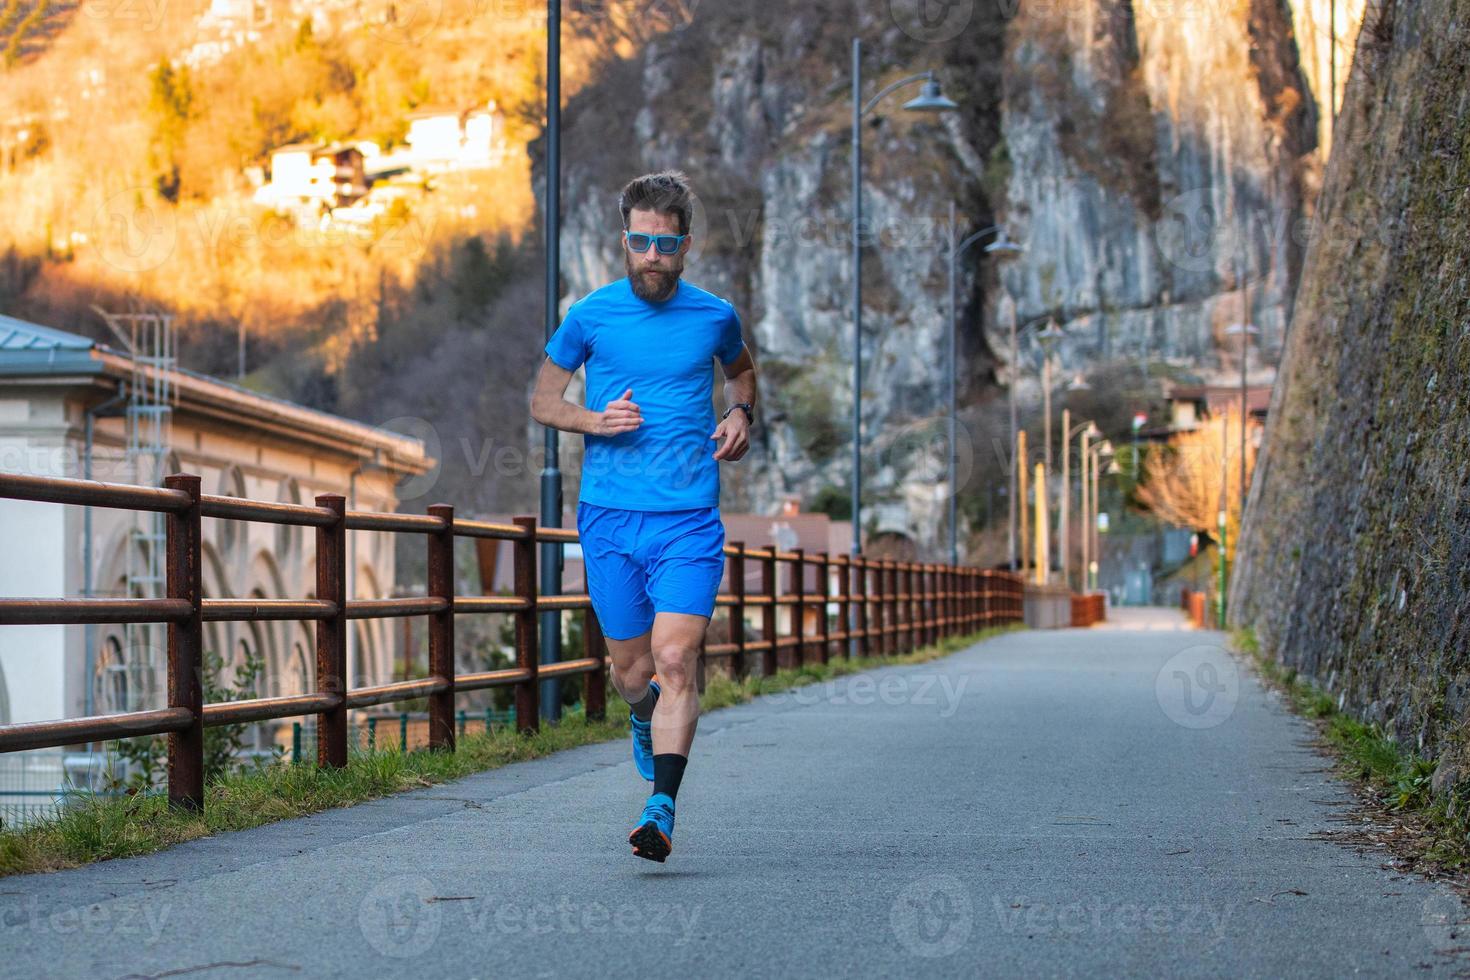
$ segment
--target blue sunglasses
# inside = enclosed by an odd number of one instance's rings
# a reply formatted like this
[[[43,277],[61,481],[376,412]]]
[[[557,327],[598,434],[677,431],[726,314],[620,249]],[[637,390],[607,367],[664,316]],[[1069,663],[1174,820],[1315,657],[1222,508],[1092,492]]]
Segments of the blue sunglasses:
[[[658,254],[671,255],[677,253],[682,243],[689,236],[668,234],[652,235],[641,233],[632,233],[625,231],[625,240],[632,251],[639,253],[646,253],[651,245],[656,246]]]

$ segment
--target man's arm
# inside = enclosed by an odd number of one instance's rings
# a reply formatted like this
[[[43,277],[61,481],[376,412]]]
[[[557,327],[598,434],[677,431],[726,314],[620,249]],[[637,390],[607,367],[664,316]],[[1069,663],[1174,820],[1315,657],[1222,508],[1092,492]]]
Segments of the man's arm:
[[[569,432],[602,435],[613,435],[637,428],[642,423],[641,410],[631,401],[632,389],[628,389],[621,398],[611,401],[603,411],[592,411],[565,399],[564,394],[574,374],[566,370],[547,357],[540,368],[531,400],[531,414],[534,420],[549,427]]]
[[[724,387],[726,406],[745,403],[755,406],[757,402],[757,375],[754,359],[747,344],[736,360],[727,365],[721,365],[726,378]],[[741,459],[749,451],[749,422],[744,411],[736,410],[719,423],[711,439],[726,439],[713,455],[714,459],[735,461]]]

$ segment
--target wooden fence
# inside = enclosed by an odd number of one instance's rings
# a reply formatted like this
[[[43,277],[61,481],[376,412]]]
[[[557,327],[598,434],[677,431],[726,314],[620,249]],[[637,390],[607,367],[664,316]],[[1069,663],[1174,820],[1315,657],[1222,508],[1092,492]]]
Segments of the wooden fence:
[[[198,475],[172,474],[160,488],[0,473],[0,497],[164,513],[166,525],[166,595],[161,598],[0,598],[0,624],[167,623],[167,707],[99,716],[0,726],[0,753],[166,733],[169,805],[198,811],[204,800],[203,729],[212,726],[316,715],[318,765],[340,768],[348,762],[348,710],[427,697],[429,747],[454,751],[456,693],[513,685],[517,729],[531,732],[539,727],[538,682],[547,678],[586,675],[585,708],[590,718],[605,717],[607,649],[587,595],[538,595],[537,544],[579,541],[575,530],[538,526],[535,516],[519,516],[508,525],[457,518],[451,505],[432,505],[424,515],[347,511],[343,495],[321,494],[311,506],[202,494]],[[747,610],[760,609],[759,639],[738,628],[726,642],[705,644],[705,658],[727,658],[733,676],[744,677],[758,655],[762,675],[772,674],[780,663],[826,662],[830,656],[894,654],[992,625],[1021,621],[1022,581],[1009,573],[938,564],[751,548],[734,541],[725,547],[731,590],[716,597],[734,624],[744,624]],[[207,704],[203,703],[203,622],[308,620],[316,622],[316,680],[314,693]],[[311,599],[205,598],[201,589],[203,517],[312,527],[316,535],[316,597]],[[428,620],[428,678],[350,689],[345,685],[347,620],[424,615]],[[418,534],[427,542],[427,590],[423,597],[349,600],[345,592],[348,531]],[[454,617],[473,613],[514,616],[515,665],[504,669],[456,674],[454,651]],[[513,541],[514,595],[455,595],[454,544],[463,537]],[[583,656],[553,664],[538,664],[538,613],[549,610],[585,611]],[[782,562],[794,569],[792,590],[778,591],[778,568]],[[804,569],[815,566],[821,591],[807,593]],[[759,591],[746,590],[747,567],[759,564]],[[777,609],[791,607],[791,630],[779,633]],[[836,604],[836,630],[825,613]]]

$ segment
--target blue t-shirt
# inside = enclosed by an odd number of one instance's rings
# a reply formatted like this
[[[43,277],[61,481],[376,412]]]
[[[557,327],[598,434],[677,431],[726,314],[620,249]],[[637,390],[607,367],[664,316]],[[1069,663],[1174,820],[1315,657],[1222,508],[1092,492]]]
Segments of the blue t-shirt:
[[[671,298],[658,304],[638,298],[626,277],[592,292],[574,304],[544,348],[551,361],[572,372],[586,362],[586,408],[598,412],[632,388],[631,400],[640,408],[643,422],[635,429],[612,436],[584,435],[584,453],[579,500],[600,506],[645,511],[664,511],[719,506],[719,462],[711,457],[721,443],[710,438],[717,424],[713,407],[713,356],[728,366],[736,360],[744,349],[740,320],[731,303],[681,279]]]

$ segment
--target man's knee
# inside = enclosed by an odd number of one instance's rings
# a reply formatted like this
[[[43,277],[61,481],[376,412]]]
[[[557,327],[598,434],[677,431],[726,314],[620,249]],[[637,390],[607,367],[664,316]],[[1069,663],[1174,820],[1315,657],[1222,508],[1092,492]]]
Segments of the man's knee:
[[[695,683],[695,666],[698,655],[698,648],[683,644],[672,643],[656,646],[653,651],[654,665],[662,686],[667,689],[679,690],[693,687]]]

